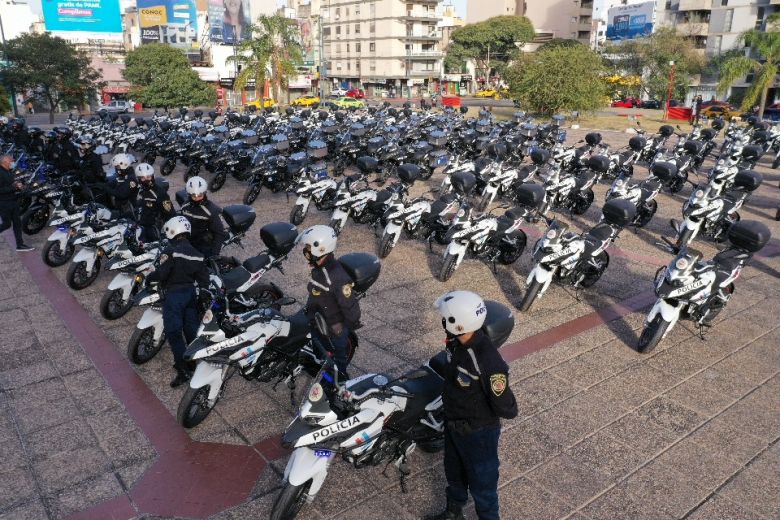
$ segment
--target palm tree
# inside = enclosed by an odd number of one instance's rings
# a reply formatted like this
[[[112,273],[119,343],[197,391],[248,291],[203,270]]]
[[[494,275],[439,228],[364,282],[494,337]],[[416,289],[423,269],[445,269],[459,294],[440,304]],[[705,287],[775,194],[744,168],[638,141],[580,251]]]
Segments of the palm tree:
[[[718,94],[723,94],[734,82],[752,72],[754,76],[753,82],[748,88],[742,103],[742,110],[747,111],[759,101],[759,117],[763,117],[767,99],[768,91],[773,85],[780,66],[780,33],[775,26],[769,27],[780,19],[780,13],[769,16],[768,21],[767,31],[753,30],[747,31],[740,36],[739,43],[743,42],[759,55],[761,59],[756,59],[743,55],[732,57],[723,62],[720,72],[721,76],[717,88]]]
[[[252,79],[261,94],[262,103],[264,103],[264,87],[269,73],[274,98],[278,103],[282,88],[287,89],[290,78],[297,75],[296,66],[302,63],[303,57],[298,27],[295,21],[278,15],[270,16],[263,15],[257,19],[257,23],[248,27],[249,38],[238,44],[234,55],[229,57],[228,61],[241,64],[242,68],[235,80],[234,89],[240,92]]]

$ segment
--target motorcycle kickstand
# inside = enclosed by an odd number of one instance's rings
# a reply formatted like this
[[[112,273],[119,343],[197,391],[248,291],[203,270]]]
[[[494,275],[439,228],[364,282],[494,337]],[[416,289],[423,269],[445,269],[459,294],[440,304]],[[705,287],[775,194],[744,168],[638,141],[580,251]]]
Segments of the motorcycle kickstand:
[[[433,248],[432,244],[433,238],[433,234],[432,234],[427,237],[426,242],[427,240],[429,252],[433,253]]]

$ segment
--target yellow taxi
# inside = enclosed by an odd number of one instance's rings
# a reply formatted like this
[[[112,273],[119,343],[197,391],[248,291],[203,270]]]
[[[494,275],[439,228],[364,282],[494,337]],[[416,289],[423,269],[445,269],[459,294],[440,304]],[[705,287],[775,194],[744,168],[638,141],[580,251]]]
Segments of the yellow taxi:
[[[302,107],[311,106],[315,104],[319,104],[321,101],[319,96],[313,95],[304,95],[292,101],[292,106],[300,106]]]
[[[245,105],[246,107],[253,106],[258,109],[263,108],[269,108],[275,106],[276,104],[274,100],[270,98],[266,98],[265,100],[262,100],[258,98],[258,99],[248,102]],[[262,106],[260,105],[262,101]]]
[[[508,91],[504,90],[499,91],[493,88],[484,89],[479,91],[475,94],[475,97],[486,98],[492,98],[497,100],[508,96]]]
[[[733,108],[729,106],[723,105],[712,105],[702,109],[701,116],[709,118],[717,118],[722,117],[727,120],[732,118],[741,116],[742,112]]]

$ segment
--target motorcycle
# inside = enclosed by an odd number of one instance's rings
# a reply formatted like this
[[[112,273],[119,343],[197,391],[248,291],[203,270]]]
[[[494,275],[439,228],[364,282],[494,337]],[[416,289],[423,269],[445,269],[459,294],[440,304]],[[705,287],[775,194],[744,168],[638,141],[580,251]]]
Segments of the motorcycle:
[[[183,396],[178,407],[177,418],[180,424],[187,428],[195,427],[206,418],[224,392],[227,383],[237,372],[246,379],[267,382],[275,379],[277,384],[285,382],[293,395],[295,380],[305,367],[311,370],[324,362],[324,358],[317,355],[308,319],[303,309],[288,318],[274,309],[261,309],[222,320],[211,308],[204,315],[197,339],[190,344],[185,354],[185,360],[198,362],[187,390]],[[354,290],[357,298],[362,298],[379,276],[381,265],[376,257],[363,253],[352,253],[338,258],[355,283]],[[358,337],[351,330],[347,357],[349,361],[358,347]]]
[[[634,204],[624,199],[612,199],[602,207],[603,221],[581,235],[568,231],[568,225],[558,220],[552,220],[544,236],[536,242],[533,255],[535,264],[527,278],[527,290],[519,306],[519,311],[527,311],[536,299],[544,294],[553,280],[568,284],[578,289],[591,287],[599,280],[608,267],[610,258],[605,249],[616,240],[623,228],[634,220],[636,211]]]
[[[631,202],[635,207],[635,216],[630,225],[640,228],[644,227],[651,221],[657,210],[658,205],[656,199],[661,187],[660,181],[656,178],[652,176],[639,183],[630,183],[632,178],[629,171],[619,174],[613,182],[605,197],[605,201],[616,199],[622,199]]]
[[[111,211],[104,207],[91,203],[83,207],[76,208],[71,211],[64,209],[55,210],[49,222],[49,226],[57,227],[48,238],[46,244],[42,250],[42,258],[44,263],[51,267],[58,267],[63,265],[71,259],[75,251],[73,240],[83,233],[89,234],[93,233],[95,228],[108,226],[113,217]]]
[[[296,416],[286,429],[282,439],[282,446],[293,449],[284,472],[284,483],[271,512],[271,520],[293,520],[305,505],[312,502],[324,484],[331,464],[338,456],[357,469],[365,467],[393,464],[398,470],[401,486],[405,490],[405,477],[409,472],[407,465],[408,458],[418,446],[424,452],[435,453],[444,448],[444,419],[442,397],[448,353],[443,350],[421,367],[393,379],[383,374],[368,374],[343,382],[338,381],[338,372],[329,357],[313,381]],[[514,327],[514,317],[508,308],[494,301],[485,301],[487,312],[483,329],[496,347],[503,345]]]
[[[644,353],[652,351],[668,334],[680,319],[692,320],[698,326],[702,336],[704,328],[710,327],[712,322],[734,295],[734,283],[753,254],[761,250],[771,238],[771,232],[764,224],[753,221],[743,221],[735,224],[728,231],[730,246],[716,254],[712,261],[703,262],[701,252],[685,247],[679,249],[672,247],[672,251],[677,253],[675,258],[668,266],[660,268],[655,277],[655,292],[658,298],[648,315],[638,342],[638,351]]]
[[[68,286],[75,290],[83,290],[96,280],[101,270],[103,258],[110,260],[122,244],[128,244],[131,249],[122,251],[136,251],[138,247],[138,241],[141,232],[140,227],[129,221],[120,218],[114,225],[107,229],[75,238],[73,242],[73,246],[83,246],[73,258],[67,272],[66,279]]]
[[[157,243],[143,244],[143,252],[135,256],[126,246],[120,246],[126,251],[119,251],[115,258],[108,262],[107,267],[109,271],[118,271],[106,289],[100,303],[100,313],[106,320],[116,320],[125,315],[133,307],[133,298],[144,286],[146,275],[155,264],[162,251],[162,244]]]

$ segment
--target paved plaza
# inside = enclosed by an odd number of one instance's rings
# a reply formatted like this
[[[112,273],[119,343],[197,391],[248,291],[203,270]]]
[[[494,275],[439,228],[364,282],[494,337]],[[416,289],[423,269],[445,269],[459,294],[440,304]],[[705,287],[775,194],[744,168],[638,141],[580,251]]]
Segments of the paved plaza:
[[[776,237],[751,262],[737,281],[734,297],[703,340],[689,322],[680,323],[654,352],[642,356],[633,350],[653,296],[653,274],[673,257],[656,246],[660,236],[672,236],[668,218],[678,218],[690,186],[677,196],[659,195],[659,213],[645,229],[624,231],[612,250],[610,268],[595,286],[578,294],[555,285],[526,313],[516,313],[515,331],[500,352],[510,364],[510,380],[521,409],[517,419],[505,422],[501,443],[501,512],[504,519],[780,519],[780,297],[780,223],[773,220],[780,198],[780,173],[767,168],[766,157],[759,168],[765,182],[741,211],[742,217],[767,223]],[[295,413],[287,387],[232,378],[224,397],[201,425],[187,431],[174,418],[184,388],[170,389],[172,357],[168,347],[143,367],[129,364],[125,348],[143,310],[134,309],[118,321],[105,321],[97,307],[111,275],[105,272],[86,290],[74,293],[63,283],[67,266],[53,270],[42,263],[39,253],[49,230],[28,239],[36,252],[17,255],[9,231],[0,240],[0,509],[1,519],[268,518],[289,453],[281,448],[278,438]],[[364,318],[352,372],[398,374],[419,366],[443,347],[443,331],[431,303],[447,289],[468,289],[513,307],[520,301],[531,264],[530,247],[543,230],[541,225],[525,225],[530,244],[516,265],[496,269],[475,260],[465,260],[448,283],[436,281],[443,250],[404,238],[382,265],[382,274],[362,303]],[[340,460],[332,466],[323,490],[300,517],[310,519],[415,519],[440,510],[444,505],[442,455],[416,452],[411,456],[407,492],[402,492],[394,467],[356,470]],[[242,260],[260,252],[259,228],[268,221],[286,221],[295,198],[263,191],[254,205],[258,217],[243,247],[228,251]],[[281,272],[266,275],[301,304],[306,296],[307,267],[300,252],[295,250]],[[376,251],[378,239],[372,229],[350,222],[340,236],[338,252]],[[583,216],[560,215],[573,229],[586,230],[598,220],[607,186],[600,185],[592,208]],[[230,178],[224,188],[210,197],[222,205],[240,201],[244,185]],[[328,222],[330,215],[314,209],[301,227]],[[604,140],[615,148],[626,144],[628,135],[604,132]],[[716,245],[700,240],[694,245],[709,259],[717,252]],[[183,186],[181,166],[170,176],[172,194]],[[442,180],[438,173],[427,186],[415,186],[414,194],[423,193]],[[569,141],[577,141],[585,132],[569,131]],[[302,380],[293,399],[298,400],[307,383]],[[635,175],[642,180],[647,172],[640,166]]]

